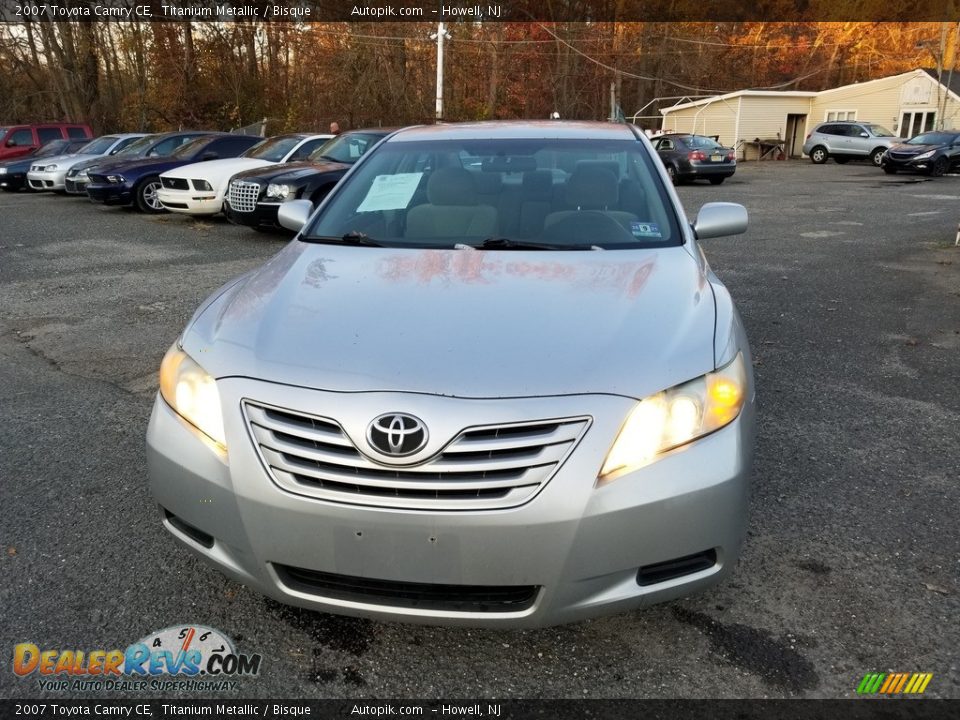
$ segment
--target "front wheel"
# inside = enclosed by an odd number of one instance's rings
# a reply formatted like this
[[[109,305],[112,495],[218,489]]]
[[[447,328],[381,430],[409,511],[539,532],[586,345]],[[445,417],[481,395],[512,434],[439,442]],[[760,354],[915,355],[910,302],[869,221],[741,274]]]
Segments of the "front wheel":
[[[929,173],[933,177],[941,177],[946,173],[949,167],[949,161],[944,157],[938,157],[931,167]]]
[[[711,177],[710,179],[709,177],[709,182],[713,185],[719,185],[723,183],[726,178],[724,177]]]
[[[678,181],[676,169],[671,165],[666,166],[667,173],[673,185],[677,185]]]
[[[827,150],[822,146],[818,146],[811,149],[810,156],[811,161],[815,164],[822,164],[826,162],[829,156]]]
[[[141,212],[152,214],[163,212],[165,210],[157,195],[157,191],[162,186],[158,176],[151,176],[141,182],[136,191],[135,199],[137,207]]]
[[[886,174],[888,174],[892,175],[897,173],[897,168],[893,166],[889,165],[884,165],[883,169]]]
[[[870,159],[874,166],[880,167],[882,163],[882,157],[885,152],[885,148],[877,148],[870,154]]]

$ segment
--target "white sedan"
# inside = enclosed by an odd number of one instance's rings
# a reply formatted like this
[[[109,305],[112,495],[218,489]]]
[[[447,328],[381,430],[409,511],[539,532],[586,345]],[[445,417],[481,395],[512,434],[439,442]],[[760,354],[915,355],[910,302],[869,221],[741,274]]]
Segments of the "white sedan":
[[[95,158],[115,155],[133,142],[145,136],[143,133],[129,133],[103,136],[90,141],[73,154],[44,158],[31,165],[27,175],[27,181],[30,188],[35,191],[48,191],[63,192],[65,188],[65,180],[67,172],[78,163]]]
[[[221,212],[230,177],[239,172],[280,163],[292,162],[304,159],[333,136],[329,134],[300,134],[277,135],[258,143],[239,157],[194,163],[160,174],[161,186],[157,191],[157,197],[165,208],[173,212],[199,216],[216,214]]]

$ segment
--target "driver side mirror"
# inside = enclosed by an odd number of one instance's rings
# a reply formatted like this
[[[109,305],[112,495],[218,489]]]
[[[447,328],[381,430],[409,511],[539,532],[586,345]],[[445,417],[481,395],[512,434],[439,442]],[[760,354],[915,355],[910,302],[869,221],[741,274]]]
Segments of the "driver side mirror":
[[[313,203],[308,200],[301,199],[299,200],[292,200],[281,204],[278,209],[278,221],[280,225],[287,229],[298,233],[306,223],[313,211]]]
[[[858,135],[862,138],[868,138],[870,137],[869,133],[865,132],[862,132]]]
[[[692,226],[697,239],[706,239],[741,234],[747,230],[748,224],[748,215],[744,206],[735,203],[721,202],[711,202],[703,205],[699,211],[696,219]]]

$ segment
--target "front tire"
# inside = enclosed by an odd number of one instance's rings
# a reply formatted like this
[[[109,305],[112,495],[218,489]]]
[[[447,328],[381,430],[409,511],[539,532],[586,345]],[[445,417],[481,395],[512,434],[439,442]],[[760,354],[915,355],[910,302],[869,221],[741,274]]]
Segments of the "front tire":
[[[889,165],[885,165],[884,167],[883,165],[883,170],[886,174],[893,175],[897,173],[897,168],[893,166]]]
[[[136,206],[141,212],[149,214],[156,214],[166,211],[157,196],[157,190],[162,186],[158,176],[150,176],[142,181],[138,186],[135,195]]]
[[[930,176],[935,177],[941,177],[946,173],[949,168],[949,161],[944,157],[938,157],[931,167],[929,173]]]
[[[815,164],[823,164],[829,159],[829,154],[824,146],[816,146],[811,150],[810,155],[811,162]]]
[[[678,185],[678,179],[676,169],[671,165],[667,165],[666,170],[671,182],[674,186]]]

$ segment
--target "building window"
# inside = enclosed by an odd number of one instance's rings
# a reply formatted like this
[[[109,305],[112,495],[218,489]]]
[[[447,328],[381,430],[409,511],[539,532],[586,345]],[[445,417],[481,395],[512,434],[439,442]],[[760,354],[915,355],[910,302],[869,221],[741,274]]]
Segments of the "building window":
[[[855,121],[857,118],[857,110],[830,110],[826,112],[825,121]]]

